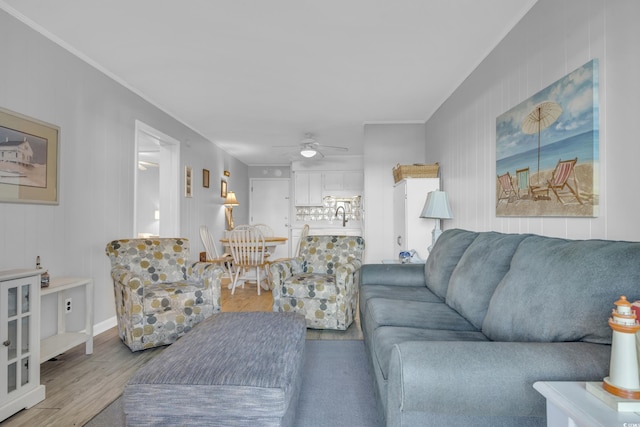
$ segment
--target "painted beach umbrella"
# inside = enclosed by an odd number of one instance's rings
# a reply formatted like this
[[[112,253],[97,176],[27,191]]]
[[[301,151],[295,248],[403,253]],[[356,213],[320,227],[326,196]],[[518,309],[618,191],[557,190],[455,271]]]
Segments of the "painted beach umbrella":
[[[522,123],[522,131],[526,134],[538,134],[538,139],[537,180],[539,184],[540,177],[539,175],[540,165],[540,134],[542,130],[548,127],[556,121],[563,111],[561,106],[557,103],[552,101],[544,101],[535,106],[526,116]]]

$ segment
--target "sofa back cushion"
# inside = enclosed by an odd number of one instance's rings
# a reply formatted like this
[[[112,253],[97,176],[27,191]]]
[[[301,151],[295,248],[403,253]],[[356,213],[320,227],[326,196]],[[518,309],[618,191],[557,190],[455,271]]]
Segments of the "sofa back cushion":
[[[130,239],[116,240],[107,244],[106,253],[110,258],[112,267],[122,266],[143,278],[144,284],[164,282],[175,282],[186,279],[186,274],[190,251],[188,238],[149,238],[147,239]]]
[[[481,328],[492,296],[497,286],[509,269],[512,257],[518,246],[528,235],[524,234],[505,234],[494,232],[485,232],[479,234],[475,240],[471,243],[460,259],[451,276],[446,296],[446,303],[467,319],[471,323],[479,329]]]
[[[523,341],[546,342],[577,341],[605,344],[611,344],[611,329],[607,323],[615,301],[623,294],[631,301],[640,298],[640,243],[593,240],[576,241],[538,236],[530,236],[523,240],[513,256],[510,269],[498,286],[491,300],[482,331],[493,341]]]
[[[459,229],[451,229],[443,232],[432,249],[425,264],[425,278],[426,286],[435,294],[441,298],[445,299],[451,275],[458,262],[465,251],[478,235],[478,233]]]

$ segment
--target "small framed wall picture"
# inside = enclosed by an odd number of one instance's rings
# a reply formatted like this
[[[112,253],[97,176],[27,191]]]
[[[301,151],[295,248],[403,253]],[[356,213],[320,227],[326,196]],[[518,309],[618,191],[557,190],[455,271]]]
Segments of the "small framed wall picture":
[[[204,188],[209,188],[210,186],[210,173],[208,169],[203,169],[203,173],[202,177],[203,181],[203,184],[202,184]]]
[[[193,196],[192,187],[192,168],[186,165],[185,170],[185,197],[189,198]]]
[[[220,194],[221,198],[225,198],[226,200],[227,194],[227,181],[223,179],[222,181],[221,179],[221,187]]]

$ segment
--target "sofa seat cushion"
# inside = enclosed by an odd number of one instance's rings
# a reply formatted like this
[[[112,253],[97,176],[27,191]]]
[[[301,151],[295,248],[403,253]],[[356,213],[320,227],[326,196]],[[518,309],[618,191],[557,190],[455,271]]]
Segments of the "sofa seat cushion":
[[[640,243],[593,240],[576,241],[538,236],[531,236],[523,240],[513,256],[510,269],[498,286],[491,300],[482,331],[493,341],[526,341],[541,342],[582,341],[600,344],[611,344],[612,333],[606,319],[614,307],[613,303],[623,294],[631,300],[639,297],[640,269]]]
[[[360,288],[360,299],[361,305],[370,299],[375,298],[388,298],[390,299],[429,302],[434,302],[441,303],[444,301],[425,287],[386,285],[367,285]]]
[[[196,307],[207,303],[212,305],[212,301],[205,301],[203,292],[201,287],[196,284],[182,280],[174,283],[158,283],[149,285],[144,288],[143,302],[144,304],[144,312],[146,315],[163,312],[171,310],[184,310],[185,314],[190,315]]]
[[[478,235],[476,239],[470,244],[460,259],[452,274],[447,291],[446,302],[479,329],[481,328],[492,296],[500,281],[509,270],[512,257],[518,246],[528,235],[522,234],[506,234],[494,232],[486,232]]]
[[[410,341],[489,341],[480,331],[453,331],[447,330],[425,329],[406,327],[396,327],[384,326],[377,328],[373,334],[372,348],[373,358],[377,363],[382,374],[386,381],[388,378],[388,367],[392,349],[394,345]]]
[[[456,229],[451,229],[443,232],[436,242],[429,255],[425,264],[425,276],[426,286],[436,295],[443,299],[446,297],[448,285],[453,271],[464,253],[469,246],[477,237],[479,233]]]
[[[474,326],[447,305],[443,303],[426,302],[380,298],[373,298],[368,301],[365,313],[367,329],[371,332],[382,326],[399,326],[417,328],[467,331],[478,331]]]
[[[315,273],[301,273],[290,277],[285,280],[282,286],[282,297],[297,298],[331,299],[335,300],[336,296],[339,292],[336,288],[336,280],[335,275]]]

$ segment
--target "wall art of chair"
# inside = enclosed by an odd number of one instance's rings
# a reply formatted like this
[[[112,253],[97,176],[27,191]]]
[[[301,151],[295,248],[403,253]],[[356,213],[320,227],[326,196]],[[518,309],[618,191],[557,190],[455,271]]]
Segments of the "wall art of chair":
[[[172,343],[189,331],[198,323],[221,310],[221,291],[220,284],[223,271],[221,267],[211,263],[190,261],[189,240],[180,238],[155,238],[151,239],[132,239],[114,240],[106,245],[106,253],[111,262],[111,275],[114,286],[117,322],[120,338],[132,351],[136,351]]]
[[[514,187],[512,179],[510,173],[506,172],[505,174],[498,176],[498,182],[500,186],[500,191],[497,198],[496,207],[497,207],[501,200],[506,200],[508,204],[512,199],[518,199],[518,193]]]
[[[360,269],[365,246],[364,238],[357,236],[314,235],[302,240],[300,246],[300,256],[287,260],[282,260],[271,264],[270,269],[273,285],[273,312],[297,312],[305,316],[307,328],[345,330],[350,326],[355,317],[360,279]]]
[[[530,167],[519,169],[516,170],[516,174],[518,197],[519,201],[527,198],[535,200],[549,200],[549,187],[541,187],[537,185],[531,185],[529,180],[530,176]]]
[[[579,184],[575,172],[575,166],[578,160],[577,158],[563,161],[559,160],[553,172],[550,180],[548,180],[548,188],[554,193],[558,200],[564,205],[567,203],[560,197],[561,194],[566,195],[570,193],[575,197],[579,204],[583,204],[579,194]],[[568,181],[571,176],[574,186],[573,188]],[[558,193],[564,190],[566,191],[563,193]]]

